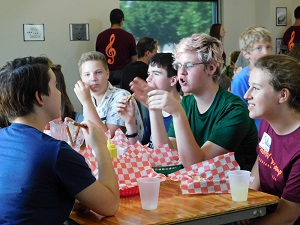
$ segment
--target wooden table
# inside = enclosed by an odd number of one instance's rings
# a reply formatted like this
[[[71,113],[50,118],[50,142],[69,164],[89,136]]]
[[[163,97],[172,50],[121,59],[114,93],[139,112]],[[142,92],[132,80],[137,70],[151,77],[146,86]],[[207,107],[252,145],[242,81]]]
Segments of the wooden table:
[[[210,194],[182,195],[180,187],[180,182],[166,181],[161,183],[158,207],[156,210],[147,211],[141,208],[140,197],[139,195],[128,197],[122,197],[120,207],[115,216],[111,217],[103,217],[91,212],[82,216],[77,212],[72,212],[70,218],[80,224],[84,225],[107,224],[133,225],[142,224],[222,224],[262,216],[266,214],[266,206],[278,203],[279,197],[250,189],[249,192],[248,201],[242,202],[232,202],[230,194]],[[76,224],[76,223],[68,222],[65,224]]]

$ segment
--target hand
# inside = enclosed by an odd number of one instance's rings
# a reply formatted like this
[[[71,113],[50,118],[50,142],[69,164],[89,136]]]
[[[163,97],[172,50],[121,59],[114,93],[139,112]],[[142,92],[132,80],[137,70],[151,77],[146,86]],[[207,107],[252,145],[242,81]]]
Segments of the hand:
[[[178,100],[175,99],[169,92],[162,90],[153,90],[148,93],[148,105],[150,110],[159,109],[160,109],[172,115],[176,114],[180,108],[181,106]]]
[[[93,149],[106,148],[106,143],[107,143],[105,134],[103,130],[100,126],[98,126],[92,122],[88,120],[86,121],[82,121],[81,124],[83,124],[87,126],[87,128],[81,128],[85,138],[86,143],[90,145]]]
[[[133,96],[146,107],[148,107],[147,102],[148,97],[147,95],[149,91],[153,90],[153,88],[148,85],[147,82],[142,79],[138,77],[136,77],[130,84],[130,89],[134,92]]]
[[[131,98],[128,103],[127,101],[127,97],[125,96],[121,98],[117,101],[117,111],[118,113],[125,122],[127,124],[129,124],[133,122],[135,123],[135,106]]]
[[[64,122],[67,123],[72,123],[76,121],[74,120],[73,119],[69,117],[65,117]]]
[[[77,82],[74,87],[74,91],[77,97],[81,103],[82,105],[87,101],[91,101],[90,87],[85,83],[80,80],[78,81]]]

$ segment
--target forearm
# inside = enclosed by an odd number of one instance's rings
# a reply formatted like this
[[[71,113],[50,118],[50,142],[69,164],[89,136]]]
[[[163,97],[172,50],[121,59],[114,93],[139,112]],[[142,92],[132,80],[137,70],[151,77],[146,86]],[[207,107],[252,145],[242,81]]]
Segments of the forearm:
[[[108,130],[107,126],[103,123],[96,110],[95,107],[91,101],[86,101],[88,102],[83,103],[83,112],[86,120],[90,120],[91,121],[102,128],[105,132],[106,131]]]
[[[249,187],[252,189],[257,190],[261,189],[260,188],[260,180],[259,175],[258,160],[258,156],[256,160],[256,161],[253,167],[251,172],[251,176],[254,177],[254,180],[251,182]]]
[[[282,198],[281,198],[276,209],[273,213],[267,215],[251,223],[251,225],[293,225],[298,218],[300,217],[300,213],[299,209],[300,207],[300,203],[297,203],[286,200]]]
[[[135,144],[138,140],[139,142],[139,137],[138,135],[134,137],[130,137],[130,136],[131,135],[137,133],[137,129],[135,120],[127,123],[125,121],[126,132],[127,136],[128,134],[129,136],[127,137],[129,141],[131,144]]]
[[[171,145],[170,144],[169,138],[165,128],[162,114],[162,110],[149,110],[150,119],[151,127],[151,134],[154,147],[156,148],[160,145],[167,144]]]
[[[119,188],[117,178],[113,167],[112,160],[112,159],[105,143],[100,146],[93,149],[95,151],[96,155],[97,162],[98,168],[98,181],[108,188],[114,195],[119,195]]]
[[[182,109],[175,115],[173,115],[173,123],[176,136],[176,140],[178,153],[181,161],[185,168],[186,167],[196,163],[200,162],[204,160],[204,155],[195,139],[189,124],[189,122],[183,109]]]

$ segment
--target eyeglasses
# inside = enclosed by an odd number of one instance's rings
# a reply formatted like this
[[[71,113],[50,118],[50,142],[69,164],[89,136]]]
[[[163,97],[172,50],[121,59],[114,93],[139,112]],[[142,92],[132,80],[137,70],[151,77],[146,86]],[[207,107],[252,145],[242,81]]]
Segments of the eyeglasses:
[[[183,66],[185,70],[188,70],[193,68],[194,67],[196,66],[194,65],[205,64],[210,64],[207,62],[203,62],[195,63],[191,62],[187,62],[182,64],[180,63],[173,63],[173,68],[176,70],[178,70],[182,68]]]

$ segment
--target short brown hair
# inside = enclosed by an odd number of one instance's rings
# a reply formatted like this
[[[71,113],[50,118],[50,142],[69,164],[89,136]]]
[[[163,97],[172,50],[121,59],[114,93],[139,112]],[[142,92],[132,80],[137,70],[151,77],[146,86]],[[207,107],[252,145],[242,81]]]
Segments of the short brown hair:
[[[49,96],[50,92],[49,85],[50,78],[49,71],[49,62],[48,58],[44,57],[26,57],[24,58],[18,58],[12,61],[7,62],[0,70],[0,113],[6,118],[11,121],[17,117],[24,116],[34,112],[34,107],[36,99],[36,91],[39,97],[43,96]]]

